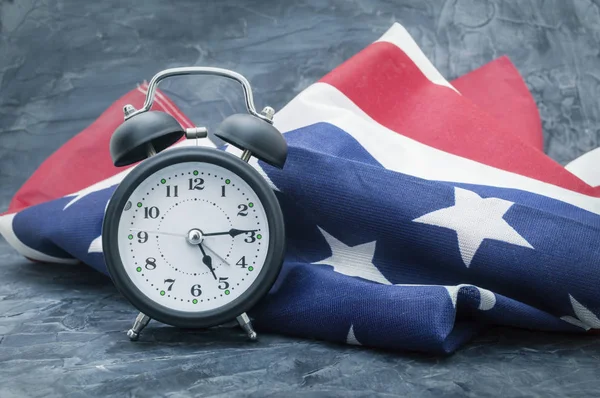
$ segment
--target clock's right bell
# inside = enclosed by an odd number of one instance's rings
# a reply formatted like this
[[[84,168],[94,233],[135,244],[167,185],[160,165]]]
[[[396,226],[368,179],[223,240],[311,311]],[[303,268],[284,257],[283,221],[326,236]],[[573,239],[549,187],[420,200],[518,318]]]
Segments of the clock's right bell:
[[[243,150],[247,150],[251,152],[253,156],[271,165],[279,168],[283,168],[287,157],[287,144],[282,134],[270,123],[255,116],[248,114],[235,114],[226,118],[216,130],[215,135],[224,141],[233,145]]]

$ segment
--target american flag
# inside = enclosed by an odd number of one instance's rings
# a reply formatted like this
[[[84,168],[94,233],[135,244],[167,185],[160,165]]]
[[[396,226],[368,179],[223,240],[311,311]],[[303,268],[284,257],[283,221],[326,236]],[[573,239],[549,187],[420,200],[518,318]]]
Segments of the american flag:
[[[536,106],[520,76],[507,58],[502,58],[450,83],[437,71],[405,29],[397,23],[378,40],[302,92],[275,115],[275,125],[283,132],[290,150],[283,171],[257,161],[250,162],[272,185],[283,209],[287,228],[288,249],[282,272],[269,294],[251,313],[258,330],[364,346],[433,352],[452,352],[488,325],[504,325],[546,331],[583,332],[600,327],[600,206],[597,167],[598,150],[582,157],[565,168],[544,154],[541,128]],[[129,171],[113,167],[108,150],[111,133],[123,121],[122,106],[128,103],[140,108],[148,86],[143,84],[114,103],[96,122],[68,142],[43,163],[15,196],[6,214],[0,217],[0,233],[24,257],[46,263],[85,263],[106,274],[100,235],[104,211],[115,187]],[[194,124],[160,91],[154,107],[173,115],[185,129]]]

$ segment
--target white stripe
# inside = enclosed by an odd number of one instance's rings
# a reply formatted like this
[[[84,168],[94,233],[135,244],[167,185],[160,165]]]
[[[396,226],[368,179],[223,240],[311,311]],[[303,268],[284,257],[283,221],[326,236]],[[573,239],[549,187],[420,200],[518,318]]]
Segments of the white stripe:
[[[74,198],[65,205],[63,209],[64,210],[71,206],[82,198],[89,194],[109,187],[119,183],[124,179],[126,175],[130,173],[133,168],[129,168],[113,176],[98,182],[74,194],[65,196],[74,196]]]
[[[159,91],[156,91],[154,102],[161,106],[163,108],[166,113],[174,117],[172,107],[168,106],[169,104],[163,102],[163,100],[157,95]],[[142,85],[138,85],[137,87],[137,91],[138,91],[144,95],[144,96],[147,95],[147,84],[145,81]],[[174,112],[177,113],[179,112]]]
[[[375,42],[388,42],[397,46],[409,57],[428,79],[435,84],[448,87],[457,92],[458,92],[441,74],[434,66],[420,48],[405,28],[401,25],[395,22],[390,29],[379,39]]]
[[[44,254],[27,246],[20,241],[14,233],[11,225],[16,214],[9,214],[0,217],[0,235],[2,235],[10,245],[22,255],[33,260],[52,263],[75,264],[79,263],[80,261],[76,259],[70,259],[58,258]]]
[[[154,102],[158,104],[163,108],[166,113],[174,117],[175,117],[170,109],[161,99],[161,98],[156,95],[155,96]],[[137,90],[141,93],[145,95],[143,96],[147,95],[147,83],[143,82],[145,83],[141,85],[138,85]],[[156,93],[158,94],[158,90]]]
[[[182,121],[186,121],[186,126],[183,127],[192,127],[187,122],[187,118],[176,108],[169,102],[161,92],[157,91],[156,90],[156,95],[157,99],[165,108],[169,108],[171,112],[175,114],[178,119]]]
[[[295,98],[274,117],[275,124],[283,133],[319,122],[326,122],[336,126],[348,133],[354,138],[380,163],[387,169],[424,179],[461,183],[465,183],[517,189],[542,195],[569,203],[594,213],[600,214],[600,198],[592,197],[544,182],[500,169],[436,149],[392,131],[376,122],[336,88],[324,83],[315,83]]]
[[[155,101],[163,107],[165,111],[175,117],[179,120],[187,120],[187,117],[180,112],[177,107],[171,104],[171,103],[158,89],[155,93]],[[147,88],[148,86],[146,81],[140,86],[138,86],[138,91],[142,92],[145,96],[147,93]],[[186,127],[192,127],[190,126],[183,126]]]
[[[595,149],[590,151],[569,163],[569,164],[564,167],[570,172],[591,186],[596,187],[600,186],[600,148]]]

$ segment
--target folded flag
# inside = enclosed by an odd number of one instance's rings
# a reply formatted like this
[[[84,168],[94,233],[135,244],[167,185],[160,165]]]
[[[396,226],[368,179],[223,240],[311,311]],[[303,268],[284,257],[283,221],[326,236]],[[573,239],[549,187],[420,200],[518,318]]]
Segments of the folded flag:
[[[600,190],[576,177],[574,168],[570,171],[543,154],[541,126],[535,105],[520,76],[505,57],[450,83],[436,70],[404,28],[397,23],[377,41],[302,92],[275,116],[275,125],[284,133],[289,146],[288,162],[282,171],[256,161],[251,164],[270,181],[284,212],[288,237],[288,247],[283,270],[271,292],[251,313],[259,330],[374,347],[451,353],[487,325],[505,325],[546,331],[581,332],[600,327],[600,298],[596,291],[600,283]],[[114,103],[96,122],[49,157],[17,193],[6,214],[0,217],[0,232],[14,248],[30,259],[46,262],[85,263],[106,274],[100,235],[106,202],[127,171],[111,166],[107,145],[111,134],[122,121],[121,107],[128,102],[140,108],[146,92],[144,84]],[[193,125],[162,92],[155,106],[173,115],[185,128]]]

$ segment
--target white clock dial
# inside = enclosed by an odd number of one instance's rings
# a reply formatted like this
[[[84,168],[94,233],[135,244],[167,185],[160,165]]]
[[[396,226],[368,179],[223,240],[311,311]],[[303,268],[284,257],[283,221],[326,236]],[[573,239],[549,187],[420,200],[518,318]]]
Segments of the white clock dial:
[[[121,214],[118,231],[118,245],[123,265],[130,279],[143,294],[155,302],[174,310],[189,312],[197,312],[217,309],[235,300],[251,286],[262,270],[269,248],[269,228],[265,210],[256,193],[244,180],[226,168],[209,163],[197,162],[184,162],[168,166],[149,176],[135,188]]]

